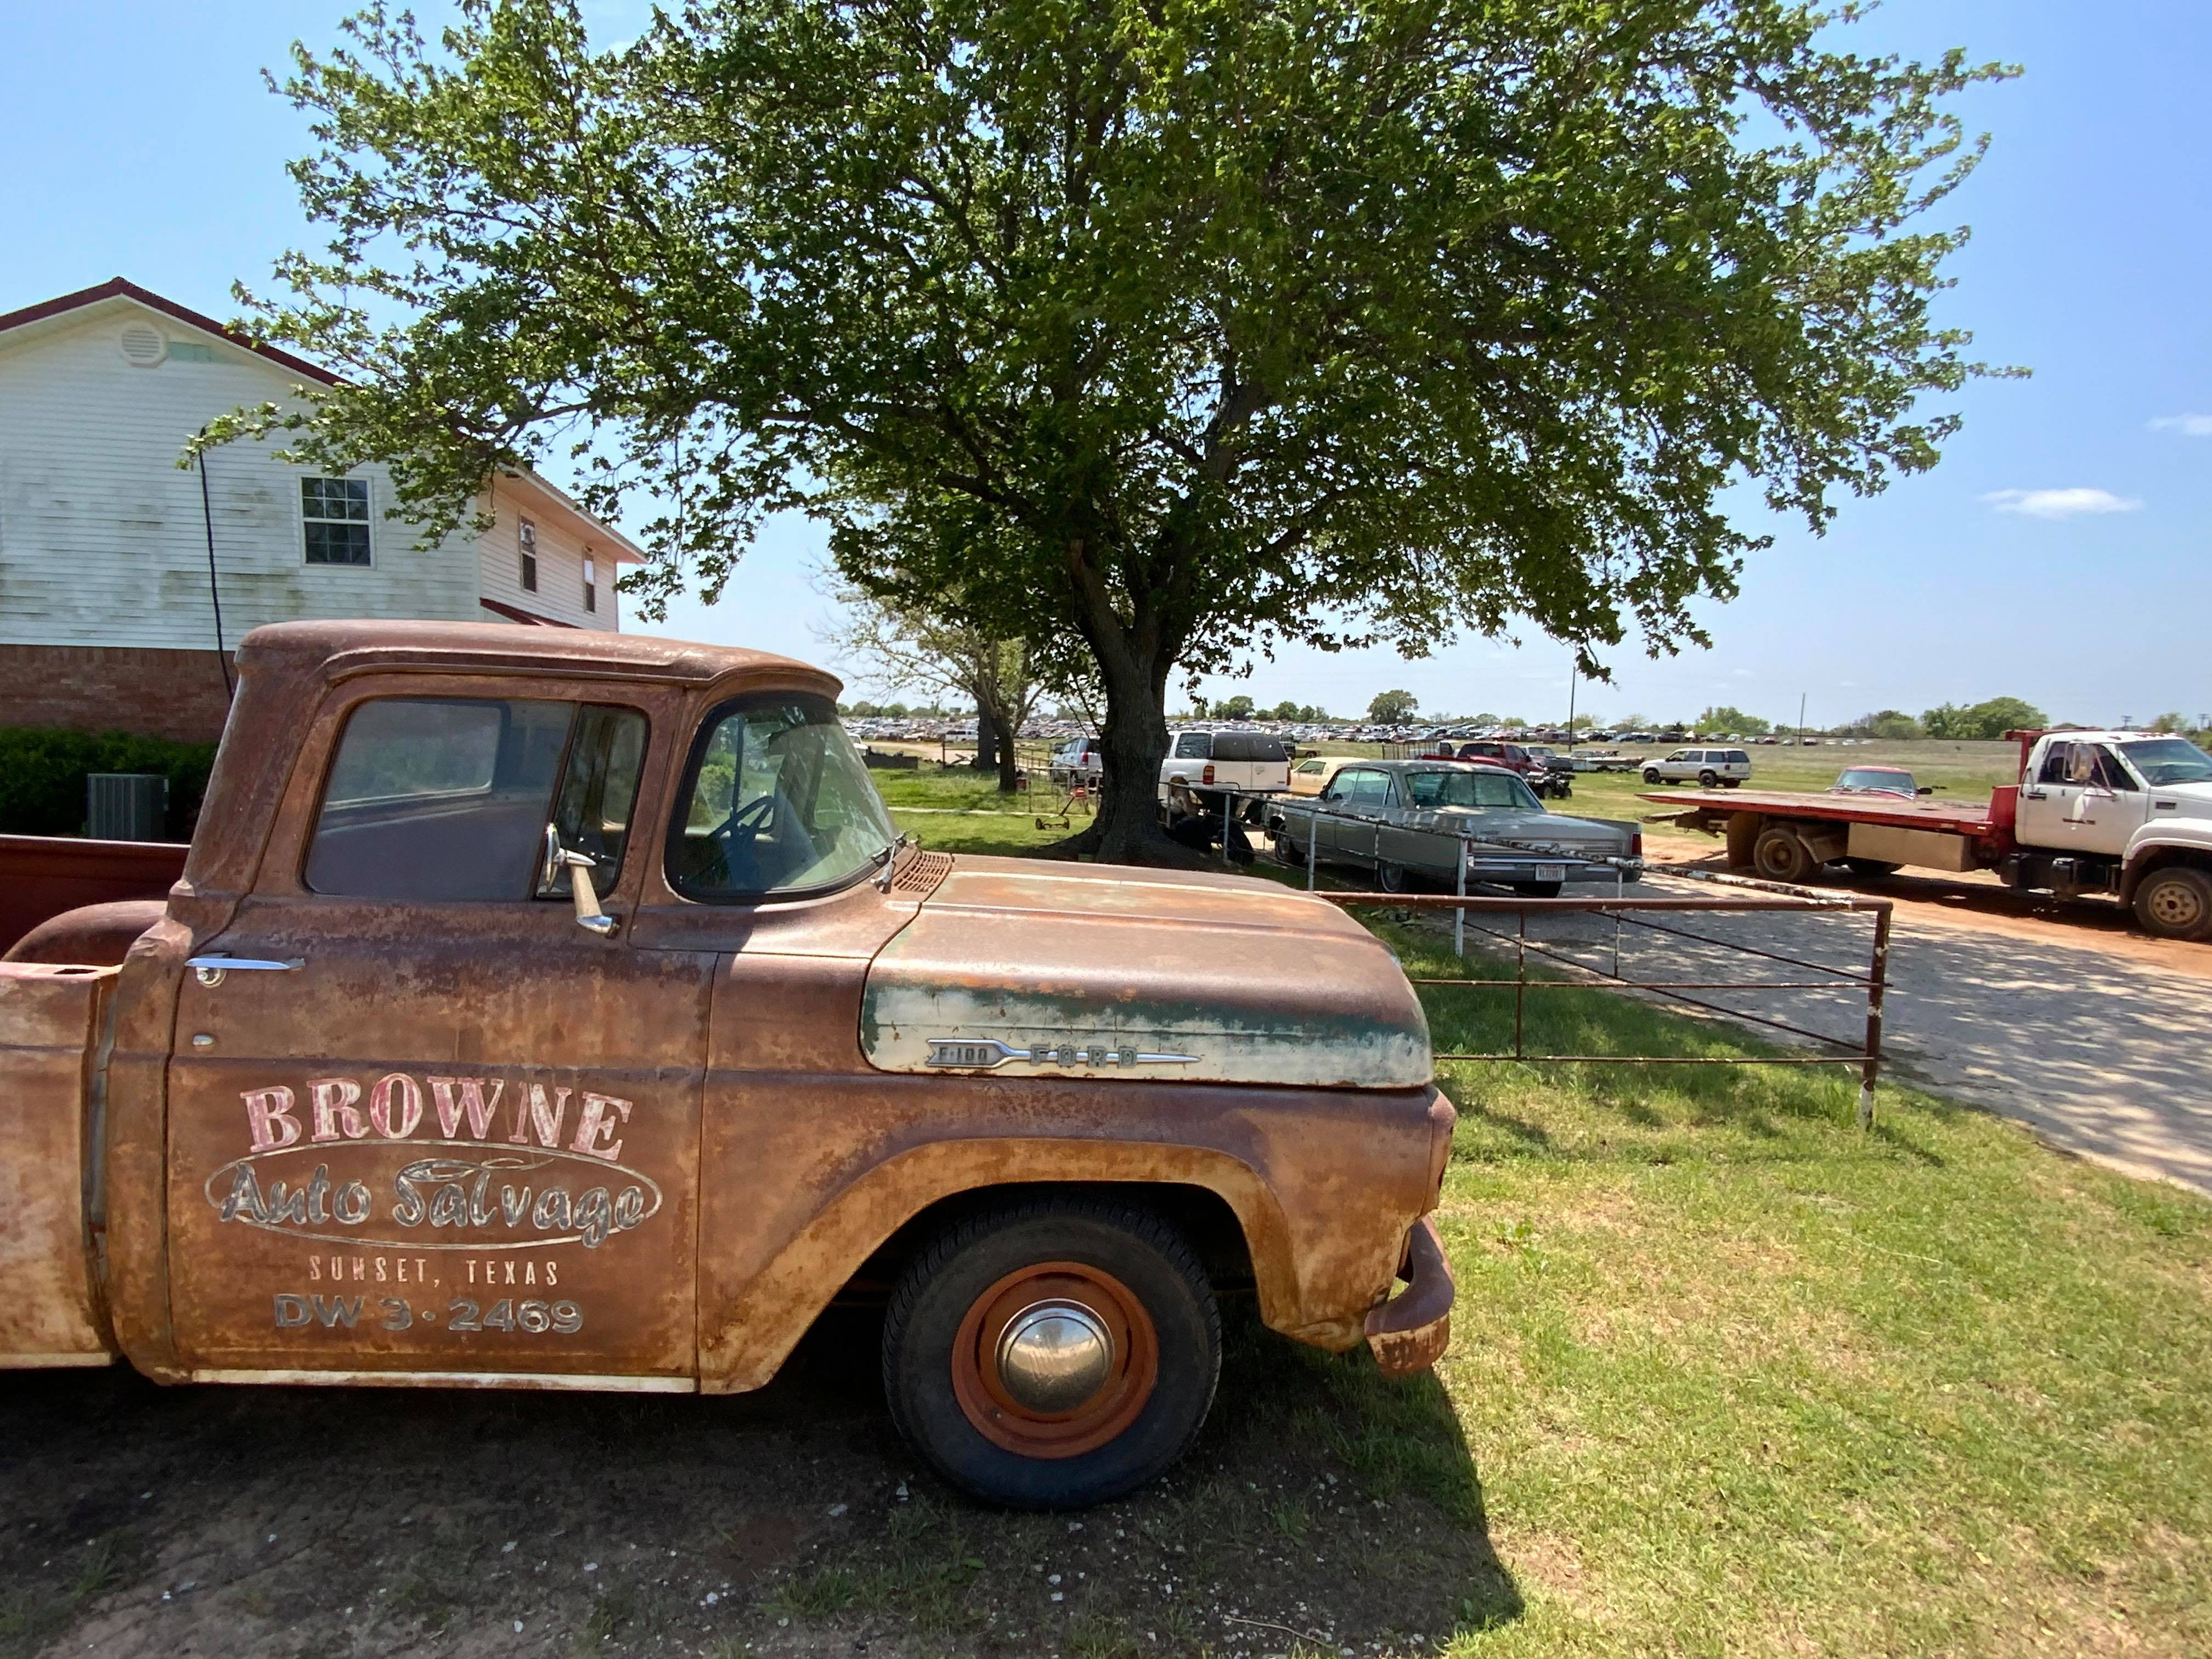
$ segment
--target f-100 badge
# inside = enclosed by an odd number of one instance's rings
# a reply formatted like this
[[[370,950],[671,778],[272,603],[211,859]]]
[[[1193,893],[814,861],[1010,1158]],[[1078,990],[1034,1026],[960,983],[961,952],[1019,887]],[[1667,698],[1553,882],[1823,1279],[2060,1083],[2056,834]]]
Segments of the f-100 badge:
[[[1143,1065],[1172,1065],[1197,1063],[1198,1056],[1179,1054],[1144,1052],[1132,1046],[1111,1046],[1098,1041],[1079,1045],[1073,1042],[1025,1048],[1017,1048],[997,1039],[930,1038],[927,1064],[935,1068],[989,1070],[1015,1060],[1049,1066],[1129,1067]]]

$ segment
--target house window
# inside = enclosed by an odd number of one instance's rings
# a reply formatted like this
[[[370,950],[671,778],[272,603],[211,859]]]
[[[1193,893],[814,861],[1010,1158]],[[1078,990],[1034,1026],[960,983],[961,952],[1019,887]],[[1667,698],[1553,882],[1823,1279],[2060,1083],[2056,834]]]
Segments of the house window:
[[[596,612],[596,569],[594,558],[587,554],[583,562],[583,606],[586,612]]]
[[[212,345],[206,343],[173,341],[168,342],[167,358],[173,362],[211,362],[216,361]]]
[[[305,559],[310,564],[366,567],[371,564],[368,486],[366,479],[307,477],[301,479]]]
[[[523,591],[535,592],[538,586],[538,578],[535,527],[532,522],[526,519],[519,521],[520,570],[520,583]]]

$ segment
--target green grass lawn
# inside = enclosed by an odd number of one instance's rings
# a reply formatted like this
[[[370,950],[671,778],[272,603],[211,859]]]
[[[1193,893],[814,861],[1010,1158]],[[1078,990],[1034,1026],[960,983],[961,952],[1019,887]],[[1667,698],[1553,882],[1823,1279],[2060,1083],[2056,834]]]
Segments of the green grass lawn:
[[[1400,1577],[1435,1616],[1403,1653],[1799,1655],[2208,1654],[2212,1640],[2212,1203],[2061,1158],[1992,1115],[1886,1085],[1872,1133],[1854,1127],[1855,1076],[1842,1068],[1490,1066],[1440,1068],[1462,1115],[1439,1219],[1461,1285],[1452,1347],[1434,1378],[1385,1383],[1364,1360],[1255,1361],[1224,1384],[1224,1435],[1303,1444],[1325,1415],[1292,1404],[1317,1364],[1347,1410],[1325,1443],[1373,1492],[1418,1491],[1464,1530],[1486,1531],[1498,1565],[1444,1583],[1380,1556],[1358,1570]],[[1531,1042],[1573,1052],[1760,1054],[1733,1028],[1593,992],[1532,1001]],[[1496,993],[1425,989],[1439,1051],[1496,1047],[1510,1004]],[[911,816],[930,844],[1016,853],[1028,844],[1029,819]],[[1449,947],[1433,930],[1376,923],[1413,974],[1452,975]],[[952,799],[951,784],[907,780],[908,805]],[[1269,1426],[1271,1388],[1287,1420]]]

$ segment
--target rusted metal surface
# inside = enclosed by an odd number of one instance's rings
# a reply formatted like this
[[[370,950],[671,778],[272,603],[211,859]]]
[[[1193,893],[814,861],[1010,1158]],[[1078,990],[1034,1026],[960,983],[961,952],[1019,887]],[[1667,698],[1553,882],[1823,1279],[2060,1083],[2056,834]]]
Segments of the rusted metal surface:
[[[104,841],[68,837],[0,836],[0,951],[13,959],[57,960],[50,957],[21,957],[11,949],[42,923],[75,908],[134,900],[163,900],[183,872],[187,849],[181,844]]]
[[[1191,1081],[1409,1089],[1430,1081],[1428,1030],[1419,1001],[1382,945],[1332,906],[1273,884],[1205,873],[1124,872],[1108,867],[963,860],[871,967],[862,1012],[861,1043],[872,1066],[890,1072],[989,1070],[1006,1075],[1170,1075]]]
[[[1446,1350],[1449,1337],[1449,1314],[1456,1294],[1454,1279],[1432,1216],[1424,1216],[1407,1235],[1405,1270],[1406,1291],[1368,1313],[1364,1334],[1382,1371],[1387,1375],[1401,1375],[1431,1367]]]
[[[148,898],[114,901],[70,908],[34,926],[10,946],[0,961],[119,967],[132,943],[166,914],[166,900]]]
[[[1340,1350],[1363,1340],[1417,1218],[1431,1208],[1451,1108],[1431,1086],[1419,1004],[1384,951],[1329,905],[1261,883],[905,853],[889,873],[819,898],[725,905],[690,902],[668,887],[660,849],[690,738],[708,708],[747,690],[836,694],[835,678],[779,657],[619,636],[450,624],[298,623],[255,632],[240,651],[240,689],[194,848],[161,918],[133,939],[113,983],[112,1034],[68,1043],[104,1142],[82,1215],[105,1249],[116,1344],[157,1379],[732,1390],[764,1383],[830,1297],[899,1230],[939,1200],[996,1185],[1125,1182],[1203,1189],[1224,1203],[1244,1237],[1267,1322],[1299,1340]],[[315,895],[301,878],[330,757],[352,708],[387,696],[568,699],[635,708],[649,728],[628,856],[600,897],[617,932],[594,937],[559,903],[398,903]],[[990,1034],[1024,1048],[1112,1048],[1136,1030],[1208,1048],[1199,1067],[1039,1063],[884,1070],[864,1049],[872,985],[890,994],[962,995]],[[210,952],[298,966],[202,977],[186,962]],[[134,917],[73,924],[89,953]],[[41,1153],[10,1171],[51,1185],[54,1159]],[[921,1042],[976,1034],[924,1019]]]
[[[0,963],[0,1052],[7,1086],[0,1091],[0,1367],[107,1364],[114,1352],[98,1284],[86,1215],[88,1155],[90,1061],[116,975],[114,969]]]

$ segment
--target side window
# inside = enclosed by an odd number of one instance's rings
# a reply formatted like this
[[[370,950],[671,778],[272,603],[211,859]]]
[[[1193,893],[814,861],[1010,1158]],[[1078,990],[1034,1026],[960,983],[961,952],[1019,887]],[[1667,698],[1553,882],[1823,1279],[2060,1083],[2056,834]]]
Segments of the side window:
[[[2117,793],[2136,791],[2137,787],[2125,765],[2109,746],[2100,744],[2095,746],[2094,780],[2097,785]]]
[[[1728,759],[1734,763],[1747,766],[1751,763],[1751,758],[1747,750],[1735,750],[1729,751]]]
[[[596,884],[604,893],[617,881],[645,746],[646,722],[637,710],[550,701],[384,698],[362,704],[349,716],[329,774],[304,872],[305,885],[319,895],[417,902],[526,901],[538,893],[545,827],[557,818],[562,842],[599,860]]]
[[[301,482],[305,562],[310,564],[366,567],[372,563],[368,483],[362,478],[303,477]]]
[[[1388,803],[1390,793],[1389,775],[1378,771],[1363,770],[1352,775],[1346,799],[1353,805],[1364,808],[1381,807]]]
[[[643,716],[633,709],[587,704],[578,710],[552,819],[562,847],[594,858],[593,884],[603,895],[617,878],[626,848],[646,746],[647,726]],[[551,884],[540,887],[538,897],[570,896],[572,872],[563,867]]]
[[[2047,747],[2038,781],[2045,784],[2067,784],[2069,781],[2073,750],[2075,746],[2071,743],[2054,742]]]

